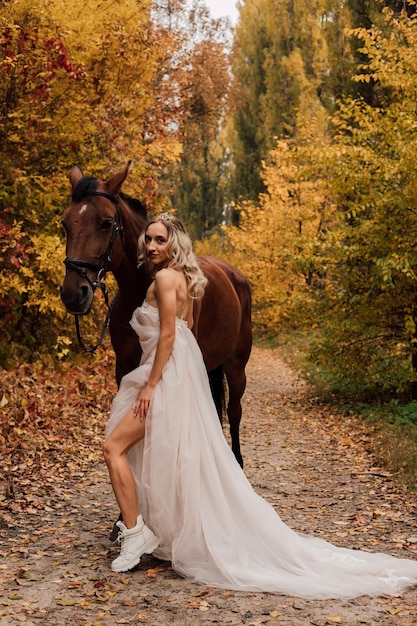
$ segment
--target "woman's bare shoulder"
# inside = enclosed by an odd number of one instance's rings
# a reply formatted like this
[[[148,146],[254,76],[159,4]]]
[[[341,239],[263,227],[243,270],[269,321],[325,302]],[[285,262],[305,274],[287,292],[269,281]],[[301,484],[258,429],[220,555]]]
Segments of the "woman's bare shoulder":
[[[184,279],[184,275],[182,271],[172,268],[163,268],[158,271],[155,277],[155,281],[158,283],[170,283],[174,282],[174,284]]]

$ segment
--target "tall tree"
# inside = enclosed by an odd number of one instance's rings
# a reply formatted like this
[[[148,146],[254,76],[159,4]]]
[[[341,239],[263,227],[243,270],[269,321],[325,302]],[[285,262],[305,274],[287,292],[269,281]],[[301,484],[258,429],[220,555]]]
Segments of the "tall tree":
[[[361,97],[370,105],[377,106],[390,95],[375,88],[373,78],[366,69],[367,55],[355,33],[355,29],[377,27],[384,29],[391,28],[384,19],[384,9],[392,5],[395,11],[405,10],[411,16],[413,4],[394,0],[307,0],[245,0],[240,9],[240,16],[236,32],[234,72],[242,87],[242,103],[235,117],[235,132],[230,141],[235,169],[233,197],[255,200],[265,189],[261,174],[262,162],[268,162],[270,150],[274,148],[276,139],[294,138],[297,114],[304,92],[315,93],[327,110],[333,112],[337,109],[340,99]],[[367,73],[367,79],[358,83],[353,77],[358,72]]]
[[[169,69],[170,82],[176,85],[177,100],[181,108],[181,115],[178,129],[182,142],[181,156],[177,163],[166,172],[164,178],[171,191],[171,205],[185,222],[191,235],[195,238],[200,238],[220,223],[227,199],[225,194],[227,183],[225,172],[227,159],[225,146],[222,140],[222,130],[230,104],[229,96],[233,82],[230,67],[230,39],[231,35],[228,20],[213,20],[206,6],[198,0],[187,9],[182,9],[183,17],[179,31],[182,42]]]
[[[244,102],[235,117],[236,134],[233,149],[233,157],[236,168],[234,193],[236,197],[256,199],[264,187],[260,173],[262,161],[267,159],[269,151],[274,147],[277,138],[293,137],[296,117],[301,95],[305,88],[319,90],[321,81],[326,71],[326,45],[320,29],[324,3],[320,0],[310,0],[306,3],[295,0],[247,0],[240,10],[240,17],[236,32],[234,71],[243,89]]]

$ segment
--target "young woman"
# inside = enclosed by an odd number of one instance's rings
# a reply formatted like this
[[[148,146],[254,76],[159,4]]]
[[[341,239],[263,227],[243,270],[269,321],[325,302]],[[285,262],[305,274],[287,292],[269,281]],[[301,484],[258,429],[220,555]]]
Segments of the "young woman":
[[[417,582],[417,561],[336,547],[320,539],[298,534],[285,525],[272,507],[254,492],[225,440],[212,399],[207,375],[201,353],[191,330],[193,322],[193,301],[202,297],[207,282],[198,267],[190,241],[181,223],[174,217],[164,213],[149,224],[139,243],[139,263],[149,262],[155,278],[148,291],[144,304],[134,312],[131,324],[139,336],[143,352],[139,367],[124,377],[113,404],[104,447],[104,453],[115,495],[124,520],[117,523],[120,529],[121,553],[111,565],[115,572],[127,571],[139,563],[142,554],[158,550],[157,555],[170,561],[177,572],[195,581],[229,589],[272,592],[309,598],[349,598],[365,595],[392,595]]]
[[[150,223],[139,243],[139,264],[149,262],[151,271],[155,273],[155,279],[148,290],[145,302],[134,314],[131,323],[141,339],[143,351],[140,367],[123,379],[119,392],[114,401],[112,417],[107,428],[110,433],[118,405],[122,407],[116,414],[124,417],[104,443],[104,454],[116,499],[120,507],[123,522],[117,522],[120,528],[121,554],[112,564],[113,571],[126,571],[138,564],[143,553],[150,553],[159,545],[159,541],[152,531],[145,525],[139,513],[135,483],[135,477],[129,464],[128,451],[145,437],[145,420],[148,414],[155,389],[161,380],[165,366],[172,354],[177,329],[191,329],[193,324],[193,299],[202,297],[207,281],[199,268],[193,253],[191,242],[180,221],[168,214],[164,214]],[[150,421],[147,428],[151,431]],[[154,323],[148,324],[153,319]]]

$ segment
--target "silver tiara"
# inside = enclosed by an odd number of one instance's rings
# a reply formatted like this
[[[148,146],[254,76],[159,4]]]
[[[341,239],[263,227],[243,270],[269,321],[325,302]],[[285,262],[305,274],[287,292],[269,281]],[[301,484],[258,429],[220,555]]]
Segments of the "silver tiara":
[[[170,213],[166,212],[162,213],[163,214],[158,215],[156,219],[168,222],[174,225],[173,217]]]

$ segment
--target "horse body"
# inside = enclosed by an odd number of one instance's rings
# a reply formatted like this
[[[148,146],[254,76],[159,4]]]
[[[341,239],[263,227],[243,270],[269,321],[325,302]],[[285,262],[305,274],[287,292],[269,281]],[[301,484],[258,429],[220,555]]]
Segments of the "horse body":
[[[61,288],[61,297],[68,312],[77,315],[88,314],[92,304],[95,288],[107,270],[113,272],[119,289],[112,308],[109,327],[112,344],[116,355],[116,376],[118,384],[123,376],[139,365],[141,353],[140,345],[129,323],[134,310],[142,304],[152,278],[143,265],[137,269],[137,239],[148,223],[146,212],[136,200],[137,207],[130,208],[128,197],[121,193],[121,187],[128,173],[129,164],[106,182],[84,177],[77,165],[72,168],[70,177],[74,198],[62,217],[67,236],[67,269]],[[198,261],[209,282],[202,300],[195,303],[193,331],[198,341],[209,376],[214,399],[220,416],[224,372],[228,386],[228,402],[227,409],[233,452],[242,466],[239,436],[239,427],[242,413],[241,402],[246,383],[245,368],[250,355],[252,341],[251,318],[251,296],[248,282],[241,272],[225,261],[211,257],[199,257]]]

